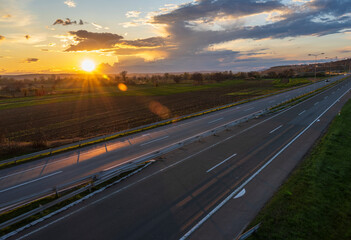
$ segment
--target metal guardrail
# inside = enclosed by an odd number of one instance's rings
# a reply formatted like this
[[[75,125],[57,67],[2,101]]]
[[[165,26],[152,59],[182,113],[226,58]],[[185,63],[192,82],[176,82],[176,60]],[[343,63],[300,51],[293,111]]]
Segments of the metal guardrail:
[[[59,196],[63,192],[85,184],[87,185],[79,189],[61,197],[45,205],[35,209],[22,215],[0,224],[0,229],[10,226],[29,217],[41,212],[80,193],[90,189],[94,186],[109,180],[121,174],[121,173],[129,171],[136,168],[142,164],[148,161],[186,145],[202,139],[209,136],[214,135],[229,128],[254,118],[256,118],[268,112],[269,112],[268,108],[253,114],[209,130],[207,131],[168,146],[160,150],[154,152],[146,156],[131,162],[124,164],[106,172],[96,173],[74,181],[66,184],[57,186],[51,189],[46,190],[40,193],[29,196],[11,203],[7,203],[7,206],[0,206],[0,213],[2,213],[31,203],[49,196],[55,195]],[[276,104],[275,106],[279,105],[290,100],[289,100]],[[309,93],[315,92],[313,90]],[[304,93],[299,96],[305,95]]]
[[[11,203],[1,207],[0,212],[3,213],[29,204],[49,196],[55,195],[59,196],[62,192],[70,190],[76,187],[88,184],[88,185],[73,192],[63,196],[44,206],[42,206],[22,215],[0,224],[0,229],[4,228],[25,219],[59,203],[89,189],[95,185],[98,185],[120,174],[131,170],[150,160],[172,151],[181,147],[209,136],[214,135],[231,127],[259,116],[267,112],[267,110],[257,112],[250,116],[242,118],[207,131],[195,136],[183,140],[174,144],[168,146],[161,150],[156,151],[146,156],[131,162],[129,162],[107,172],[102,172],[93,174],[66,184],[57,186],[51,189],[46,190],[42,192]]]
[[[258,230],[261,224],[260,222],[259,224],[258,224],[250,229],[246,232],[242,234],[237,238],[235,239],[238,240],[244,240],[251,236],[252,234]]]
[[[81,193],[91,189],[91,188],[111,179],[125,172],[135,169],[141,165],[139,164],[130,164],[129,166],[125,166],[109,172],[105,174],[97,174],[82,178],[70,183],[63,185],[58,186],[52,189],[49,189],[35,196],[28,201],[22,201],[16,205],[16,204],[11,205],[11,208],[7,207],[0,209],[4,212],[30,204],[32,202],[37,201],[44,198],[55,195],[59,196],[62,193],[83,185],[87,185],[72,192],[57,198],[51,202],[46,204],[14,218],[0,224],[0,229],[5,228],[21,221],[29,217],[39,213],[55,205],[73,197]]]
[[[129,166],[133,166],[155,158],[181,147],[202,139],[209,136],[218,134],[220,132],[229,129],[229,128],[244,122],[246,122],[251,119],[256,118],[270,111],[266,108],[265,110],[259,111],[249,116],[246,116],[237,120],[224,124],[220,126],[201,133],[165,147],[162,149],[149,154],[149,155],[133,161],[122,165],[110,171],[116,171],[120,170],[123,171],[123,169]],[[0,206],[0,213],[19,207],[38,200],[43,198],[54,194],[58,195],[62,192],[87,183],[96,180],[100,179],[104,172],[99,172],[101,173],[96,173],[63,185],[55,186],[54,188],[46,190],[37,194],[32,195],[25,198],[20,199],[14,202],[7,203]],[[282,103],[278,103],[278,105]]]
[[[152,153],[145,157],[143,157],[132,162],[129,162],[125,164],[138,164],[149,160],[174,150],[180,147],[194,142],[211,135],[215,135],[218,133],[243,122],[245,122],[251,119],[256,118],[268,112],[269,112],[268,108],[257,112],[253,114],[220,126],[215,128],[186,139],[166,147],[163,149]],[[62,186],[56,186],[51,190],[47,190],[43,192],[33,195],[27,197],[23,199],[18,200],[14,202],[7,203],[6,205],[0,205],[0,213],[6,210],[12,209],[37,200],[51,195],[53,194],[53,192],[57,195],[61,192],[68,189],[73,188],[70,186],[77,185],[81,185],[87,182],[92,181],[92,179],[99,179],[99,175],[104,173],[96,173],[75,181]],[[278,103],[272,107],[280,105],[291,100],[292,99]],[[120,167],[122,170],[125,165],[121,165]],[[301,94],[300,96],[307,95],[305,94]],[[292,98],[294,99],[299,97],[299,96]],[[311,91],[310,93],[315,92]],[[77,183],[82,182],[81,184]]]

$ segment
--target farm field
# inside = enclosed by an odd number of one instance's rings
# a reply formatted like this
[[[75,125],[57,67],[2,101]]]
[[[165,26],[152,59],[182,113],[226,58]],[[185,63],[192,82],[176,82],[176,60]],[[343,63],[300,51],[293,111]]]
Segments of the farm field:
[[[234,102],[267,94],[310,82],[306,79],[292,79],[287,83],[282,83],[278,80],[270,79],[262,79],[260,80],[229,80],[218,83],[210,83],[199,85],[188,83],[177,84],[173,83],[161,84],[157,87],[150,84],[128,86],[128,91],[120,91],[117,87],[109,86],[93,86],[86,91],[82,88],[61,88],[55,90],[56,94],[34,97],[5,98],[0,101],[0,126],[7,126],[0,130],[1,153],[0,159],[5,159],[13,156],[69,143],[80,140],[123,130],[183,115]]]

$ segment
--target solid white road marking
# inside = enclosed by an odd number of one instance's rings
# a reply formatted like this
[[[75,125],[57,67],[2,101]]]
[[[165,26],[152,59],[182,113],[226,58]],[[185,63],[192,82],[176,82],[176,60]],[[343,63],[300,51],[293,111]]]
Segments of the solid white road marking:
[[[299,116],[306,112],[306,110],[302,111],[302,112],[298,114]]]
[[[209,124],[217,122],[223,119],[223,117],[209,122],[208,121]]]
[[[0,193],[1,193],[17,188],[22,186],[25,185],[41,180],[55,175],[64,172],[62,171],[57,171],[59,172],[55,172],[45,176],[35,179],[32,180],[21,184],[17,185],[1,190],[0,189]]]
[[[245,195],[246,191],[244,187],[236,196],[235,195],[233,199],[237,199]]]
[[[153,140],[142,144],[139,146],[143,146],[151,143],[165,139],[169,137],[170,136],[164,136],[164,137]]]
[[[236,156],[238,154],[234,154],[232,155],[223,161],[216,165],[210,169],[206,171],[208,173],[212,171],[212,170],[216,168],[222,164],[226,162],[230,159]]]
[[[269,134],[272,134],[273,133],[282,127],[284,125],[280,125],[280,126],[271,131]]]
[[[286,145],[268,161],[248,179],[236,189],[226,198],[218,205],[211,211],[201,220],[182,237],[181,236],[180,240],[184,240],[186,239],[194,232],[205,222],[214,214],[225,204],[231,199],[241,190],[253,179],[264,169],[275,159],[286,149],[293,143],[305,132],[332,107],[336,104],[338,100],[342,98],[345,94],[346,95],[351,89],[350,87],[343,95],[339,97],[339,99],[332,104],[308,126],[303,130],[293,139]]]
[[[314,104],[315,106],[319,104],[319,102],[317,102]]]

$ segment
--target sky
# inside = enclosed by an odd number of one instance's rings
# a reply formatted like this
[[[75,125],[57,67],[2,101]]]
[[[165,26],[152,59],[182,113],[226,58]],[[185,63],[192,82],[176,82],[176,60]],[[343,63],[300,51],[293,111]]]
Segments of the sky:
[[[351,5],[349,0],[172,0],[5,0],[0,0],[0,74],[51,73],[75,73],[81,71],[80,63],[86,59],[91,59],[99,66],[98,71],[105,73],[117,73],[123,71],[139,73],[214,71],[252,71],[265,69],[271,66],[311,63],[315,61],[315,57],[308,55],[325,53],[317,57],[318,61],[327,61],[348,58],[351,52]]]

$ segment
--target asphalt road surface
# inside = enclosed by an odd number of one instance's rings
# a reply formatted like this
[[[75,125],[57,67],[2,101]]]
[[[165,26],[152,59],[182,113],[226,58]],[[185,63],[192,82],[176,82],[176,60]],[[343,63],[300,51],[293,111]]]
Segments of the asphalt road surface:
[[[276,104],[331,83],[344,76],[334,77],[329,83],[322,81],[309,86],[304,87],[269,97],[210,114],[180,122],[137,134],[90,147],[85,148],[31,162],[10,168],[6,169],[0,170],[0,208],[4,207],[12,203],[44,191],[73,181],[93,174],[110,170],[123,164],[148,155],[154,152],[188,138],[217,127],[251,115]]]
[[[87,201],[37,226],[22,233],[23,238],[28,239],[185,239],[233,239],[254,216],[307,151],[350,96],[351,81],[348,80],[301,103],[279,113],[253,120],[235,127],[230,131],[224,132],[165,155],[163,161],[158,161],[140,173]],[[19,166],[20,170],[6,169],[7,174],[1,174],[5,186],[0,191],[2,202],[4,196],[16,196],[16,193],[37,188],[41,189],[63,179],[71,174],[80,173],[76,168],[89,172],[96,162],[103,162],[98,169],[109,168],[121,161],[113,162],[107,160],[119,158],[123,149],[134,158],[138,156],[132,149],[136,148],[144,154],[151,148],[158,148],[168,144],[166,140],[172,139],[174,135],[184,137],[180,132],[187,131],[186,137],[195,133],[195,125],[207,129],[214,124],[222,124],[244,116],[251,111],[255,111],[266,108],[270,101],[279,101],[289,98],[303,90],[299,89],[278,95],[247,104],[241,105],[239,109],[231,109],[152,131],[149,135],[134,137],[130,146],[102,153],[100,148],[94,149],[98,154],[94,157],[66,164],[67,157],[46,160],[46,166],[42,166],[43,161],[32,163],[27,166]],[[14,181],[16,185],[5,182],[12,178],[23,178],[24,182]],[[38,171],[36,178],[27,177],[34,171]],[[73,155],[67,158],[78,158]]]

